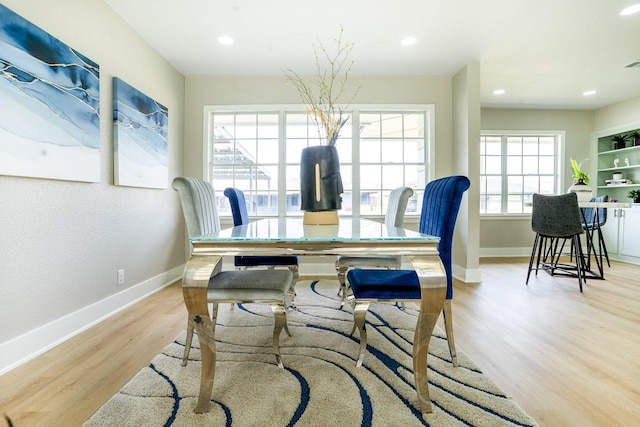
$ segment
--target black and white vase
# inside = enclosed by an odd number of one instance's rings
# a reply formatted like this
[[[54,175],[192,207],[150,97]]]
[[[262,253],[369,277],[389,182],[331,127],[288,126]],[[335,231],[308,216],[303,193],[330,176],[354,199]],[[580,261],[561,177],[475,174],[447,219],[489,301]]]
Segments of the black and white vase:
[[[583,180],[577,180],[573,185],[569,187],[568,192],[572,192],[576,193],[579,202],[589,202],[593,195],[593,191],[590,186],[586,184]]]
[[[343,186],[340,173],[340,164],[337,150],[334,146],[323,145],[308,147],[302,150],[300,169],[301,201],[301,208],[305,213],[334,212],[330,214],[337,219],[337,210],[341,209]]]

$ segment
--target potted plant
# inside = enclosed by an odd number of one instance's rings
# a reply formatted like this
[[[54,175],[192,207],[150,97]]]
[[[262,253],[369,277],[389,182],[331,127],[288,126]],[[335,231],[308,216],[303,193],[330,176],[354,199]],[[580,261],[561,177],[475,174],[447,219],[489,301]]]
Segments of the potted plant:
[[[637,130],[635,130],[629,134],[629,138],[632,142],[632,145],[635,146],[640,146],[640,132]]]
[[[582,161],[578,162],[574,159],[570,158],[571,167],[573,172],[572,177],[574,179],[574,183],[587,184],[589,183],[589,174],[585,173],[581,168],[583,163],[587,161],[587,159],[583,159]]]
[[[627,195],[629,198],[633,199],[634,203],[640,203],[640,189],[632,189],[634,190],[630,190]]]
[[[614,135],[612,139],[614,142],[614,149],[621,149],[626,147],[626,142],[629,137],[628,135],[627,135],[618,134]]]
[[[338,224],[337,210],[341,209],[341,195],[343,191],[338,155],[335,145],[340,135],[340,131],[350,117],[345,111],[359,90],[359,86],[353,93],[349,101],[345,103],[338,103],[348,92],[346,84],[353,62],[348,59],[350,53],[353,48],[353,43],[346,43],[342,41],[343,28],[336,40],[336,51],[332,53],[320,43],[319,48],[313,45],[317,76],[306,79],[290,69],[285,71],[287,82],[296,88],[306,108],[305,112],[314,120],[321,138],[321,145],[307,147],[302,150],[300,168],[301,208],[304,212],[304,224]],[[326,64],[321,64],[321,59],[326,60]]]
[[[574,183],[569,187],[568,192],[574,192],[577,194],[579,202],[587,202],[591,199],[593,192],[590,186],[588,185],[589,181],[589,174],[585,173],[582,169],[582,164],[588,159],[584,159],[578,163],[575,159],[571,158],[570,157],[570,161],[572,170],[572,178],[574,179]]]

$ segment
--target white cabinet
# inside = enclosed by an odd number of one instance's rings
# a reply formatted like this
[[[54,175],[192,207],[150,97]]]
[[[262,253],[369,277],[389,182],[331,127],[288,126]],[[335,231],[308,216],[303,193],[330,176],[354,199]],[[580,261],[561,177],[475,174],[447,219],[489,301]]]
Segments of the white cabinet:
[[[619,254],[622,256],[638,257],[640,261],[640,207],[636,207],[629,209],[621,209],[622,213],[620,220],[619,245]]]
[[[606,224],[601,228],[607,249],[610,258],[633,263],[640,264],[640,206],[635,206],[628,209],[608,209]]]
[[[610,256],[618,254],[619,250],[619,238],[618,240],[620,224],[619,217],[621,215],[622,209],[615,209],[609,208],[607,211],[607,218],[605,224],[601,228],[607,251]]]

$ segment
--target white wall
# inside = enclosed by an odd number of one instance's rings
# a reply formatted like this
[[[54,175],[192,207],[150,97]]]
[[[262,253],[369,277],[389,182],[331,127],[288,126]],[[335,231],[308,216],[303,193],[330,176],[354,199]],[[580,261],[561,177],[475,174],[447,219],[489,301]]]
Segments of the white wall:
[[[185,174],[195,176],[203,176],[203,109],[205,105],[296,104],[300,104],[300,99],[294,87],[286,84],[284,76],[280,78],[269,77],[261,78],[198,78],[186,77],[186,97]],[[348,85],[361,88],[353,104],[436,104],[435,127],[436,150],[435,173],[437,177],[451,174],[452,163],[451,136],[452,128],[451,79],[447,77],[433,78],[400,77],[396,78],[356,78],[350,77]]]
[[[593,132],[595,132],[632,123],[638,122],[640,119],[640,97],[636,97],[628,100],[605,107],[595,111]]]
[[[571,171],[569,165],[569,157],[580,159],[587,158],[594,159],[590,151],[591,147],[590,137],[593,127],[594,112],[586,110],[554,110],[508,109],[482,108],[481,113],[481,130],[544,130],[565,131],[565,144],[564,157],[566,161],[563,177],[564,182],[563,187],[567,189],[571,182]],[[530,255],[534,235],[531,229],[530,216],[511,218],[480,218],[480,256],[499,256]],[[591,168],[591,163],[586,165]]]
[[[481,127],[480,122],[480,67],[478,63],[469,64],[454,76],[453,81],[453,174],[464,175],[470,179],[471,185],[462,200],[454,234],[452,259],[454,275],[463,281],[476,283],[481,281],[479,262],[479,185],[479,144]]]
[[[0,176],[0,284],[2,291],[0,301],[0,374],[30,357],[145,294],[173,281],[181,275],[185,254],[184,226],[176,192],[171,189],[159,190],[113,186],[112,77],[117,76],[167,107],[169,112],[169,178],[182,174],[184,121],[184,78],[152,49],[101,0],[1,0],[2,4],[80,52],[100,65],[101,183],[87,183]],[[125,286],[117,286],[116,271],[125,268]]]

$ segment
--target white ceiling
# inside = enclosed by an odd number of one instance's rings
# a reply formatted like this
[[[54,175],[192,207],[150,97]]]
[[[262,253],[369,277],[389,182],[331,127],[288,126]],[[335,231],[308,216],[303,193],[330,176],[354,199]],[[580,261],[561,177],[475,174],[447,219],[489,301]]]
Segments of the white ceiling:
[[[640,95],[640,68],[624,68],[628,64],[640,59],[640,14],[620,16],[621,9],[640,0],[325,0],[315,2],[300,0],[104,0],[151,45],[185,76],[282,76],[284,69],[290,68],[303,75],[313,74],[315,70],[312,44],[320,42],[330,49],[342,26],[344,30],[343,40],[356,43],[350,57],[354,60],[352,76],[452,76],[469,63],[479,62],[481,68],[481,101],[483,106],[589,109],[597,108]],[[219,45],[216,38],[221,35],[227,35],[236,39],[232,46]],[[408,35],[416,36],[418,42],[413,46],[400,46],[400,39]],[[498,88],[505,89],[504,95],[496,96],[491,93]],[[581,94],[588,90],[597,90],[595,95],[586,97]]]

